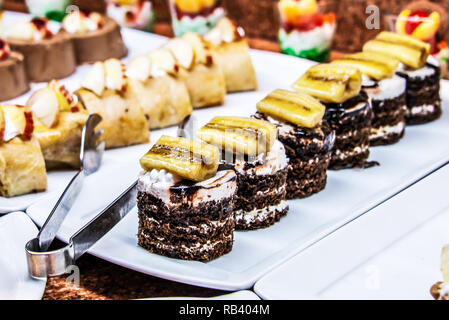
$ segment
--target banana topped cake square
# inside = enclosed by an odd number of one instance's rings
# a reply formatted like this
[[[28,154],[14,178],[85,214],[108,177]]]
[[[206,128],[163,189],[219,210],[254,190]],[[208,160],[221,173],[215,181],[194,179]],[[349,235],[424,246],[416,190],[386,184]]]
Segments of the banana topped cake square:
[[[258,113],[253,117],[266,120],[276,125],[279,131],[279,139],[284,145],[289,161],[287,177],[287,199],[307,197],[324,189],[327,181],[327,171],[331,158],[332,150],[335,139],[335,135],[328,124],[323,118],[325,111],[325,106],[316,99],[307,94],[277,89],[257,104]]]
[[[218,170],[220,154],[217,147],[204,143],[183,138],[177,138],[162,136],[148,153],[141,158],[140,163],[144,170],[138,178],[138,213],[139,217],[138,240],[139,245],[150,252],[178,259],[204,261],[210,261],[232,251],[235,224],[233,206],[237,188],[236,175],[232,170]]]
[[[288,212],[288,205],[286,201],[286,183],[288,159],[285,153],[285,148],[277,138],[277,130],[276,126],[266,121],[257,119],[240,117],[215,117],[206,125],[196,132],[197,137],[222,149],[222,164],[234,169],[237,176],[238,191],[235,201],[235,208],[236,230],[251,230],[269,227],[277,221]]]
[[[362,76],[359,70],[355,68],[331,64],[320,64],[310,68],[293,86],[296,91],[307,93],[323,102],[326,108],[324,118],[329,124],[331,128],[336,134],[336,139],[329,167],[331,169],[339,169],[359,167],[366,167],[369,154],[371,123],[373,116],[368,95],[361,89],[362,83]]]

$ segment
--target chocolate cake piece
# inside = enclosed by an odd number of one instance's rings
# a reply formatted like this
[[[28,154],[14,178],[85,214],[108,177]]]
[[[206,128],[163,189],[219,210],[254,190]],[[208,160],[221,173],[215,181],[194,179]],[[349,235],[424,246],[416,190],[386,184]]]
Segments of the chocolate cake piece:
[[[5,101],[19,96],[23,94],[29,90],[29,85],[25,70],[24,57],[21,53],[17,52],[9,52],[1,58],[2,49],[0,47],[0,77],[1,81],[0,92],[0,101]],[[0,45],[3,45],[7,46],[6,42],[0,39]]]
[[[365,91],[361,91],[358,95],[342,103],[325,103],[326,107],[326,112],[324,117],[330,125],[331,129],[335,131],[336,135],[336,139],[332,154],[331,160],[329,168],[335,170],[349,168],[359,168],[367,166],[366,161],[369,157],[369,153],[371,126],[373,115],[368,96]]]
[[[364,78],[363,89],[368,95],[371,100],[371,104],[373,112],[373,119],[371,124],[370,141],[370,146],[388,145],[396,143],[404,136],[406,125],[407,104],[406,101],[406,80],[396,75],[391,78],[384,79],[379,81]]]
[[[413,70],[403,66],[399,67],[397,74],[406,79],[407,83],[406,95],[407,103],[407,124],[412,125],[428,123],[437,119],[442,115],[440,92],[440,67],[427,63],[424,67],[416,70]]]
[[[118,23],[111,18],[94,13],[90,14],[97,17],[102,22],[98,22],[99,26],[94,30],[87,30],[83,31],[79,30],[79,26],[76,19],[91,19],[90,16],[85,16],[78,12],[74,12],[67,16],[63,21],[63,25],[64,31],[72,38],[76,59],[78,64],[93,63],[106,60],[110,58],[115,58],[119,59],[125,57],[128,52],[121,35],[121,29]]]
[[[232,248],[235,223],[233,212],[233,204],[237,188],[236,175],[232,170],[219,171],[212,179],[197,183],[186,180],[182,180],[177,176],[162,170],[153,169],[149,172],[142,173],[138,181],[138,213],[139,217],[138,240],[138,245],[151,252],[173,258],[187,260],[210,261],[230,252]]]
[[[235,202],[235,221],[237,230],[254,230],[269,227],[286,215],[289,209],[286,199],[286,187],[288,159],[286,156],[284,147],[280,141],[276,141],[271,150],[267,155],[261,154],[256,159],[250,160],[239,159],[235,161],[234,168],[237,175],[238,190]]]
[[[335,140],[335,135],[326,121],[313,128],[309,128],[298,126],[294,124],[278,120],[260,113],[256,113],[255,117],[269,121],[277,126],[279,130],[279,139],[284,145],[289,162],[287,169],[287,188],[286,199],[305,198],[322,191],[325,187],[327,182],[327,170],[331,160],[332,150]]]

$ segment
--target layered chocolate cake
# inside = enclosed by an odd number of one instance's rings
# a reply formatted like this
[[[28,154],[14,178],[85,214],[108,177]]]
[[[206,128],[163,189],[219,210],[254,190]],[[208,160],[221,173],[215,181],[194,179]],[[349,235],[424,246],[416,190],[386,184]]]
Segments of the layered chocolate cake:
[[[4,40],[0,39],[0,78],[2,81],[0,88],[0,101],[9,100],[21,95],[29,90],[29,85],[26,74],[24,60],[24,56],[18,52],[11,51],[8,43]]]
[[[420,124],[429,122],[438,119],[441,115],[441,101],[439,92],[440,72],[439,66],[428,63],[430,51],[430,45],[414,38],[410,36],[387,32],[381,32],[375,39],[366,43],[363,48],[364,52],[371,52],[384,54],[396,59],[402,63],[397,70],[397,74],[405,78],[407,82],[406,88],[407,108],[407,124]]]
[[[4,34],[11,47],[12,50],[17,51],[23,54],[25,58],[25,64],[28,80],[36,82],[43,82],[67,77],[75,71],[76,67],[76,59],[73,44],[71,38],[66,32],[60,31],[55,34],[49,29],[49,23],[47,19],[35,18],[28,22],[21,22],[11,26],[5,30]]]
[[[345,56],[340,60],[333,61],[333,64],[352,67],[359,69],[363,76],[362,88],[369,96],[374,115],[371,126],[370,142],[370,146],[386,145],[398,142],[403,136],[405,132],[407,107],[406,96],[406,81],[401,77],[395,75],[395,71],[399,65],[399,61],[391,57],[377,53],[361,52]]]
[[[110,18],[94,12],[89,14],[85,14],[79,11],[73,11],[65,17],[62,23],[63,30],[69,34],[72,39],[78,64],[89,63],[93,63],[99,61],[103,61],[110,58],[121,58],[127,55],[127,49],[122,39],[120,28],[117,22]]]
[[[187,260],[208,261],[215,259],[231,251],[233,244],[233,236],[235,225],[233,210],[234,198],[237,190],[236,175],[232,170],[217,171],[219,160],[219,151],[217,147],[203,143],[182,138],[175,138],[163,136],[156,144],[140,161],[144,171],[140,176],[138,182],[138,212],[139,217],[138,244],[150,252],[174,258]]]
[[[322,101],[326,108],[324,118],[329,124],[331,128],[336,134],[336,139],[331,158],[330,169],[338,169],[364,167],[370,165],[366,161],[369,156],[370,137],[371,129],[371,122],[373,115],[369,99],[367,93],[361,90],[362,80],[362,75],[358,69],[330,64],[320,64],[309,69],[293,86],[295,90],[307,93]]]
[[[286,201],[286,181],[288,160],[285,153],[285,148],[276,138],[277,128],[269,122],[257,119],[233,117],[216,117],[196,133],[200,139],[218,146],[223,150],[223,160],[226,164],[234,169],[237,175],[238,192],[235,201],[235,215],[236,229],[243,230],[251,230],[269,227],[277,221],[288,212],[288,205]]]
[[[406,93],[407,101],[407,123],[411,125],[427,123],[438,119],[442,113],[440,93],[440,67],[427,63],[424,67],[417,70],[411,70],[405,67],[399,68],[397,74],[406,79],[407,85]]]
[[[289,161],[287,175],[287,199],[304,198],[319,192],[325,188],[327,180],[327,170],[331,159],[332,149],[335,139],[335,135],[326,122],[322,120],[326,107],[310,96],[301,93],[282,90],[275,90],[258,104],[258,113],[254,116],[259,119],[267,120],[278,127],[280,141],[284,144]]]

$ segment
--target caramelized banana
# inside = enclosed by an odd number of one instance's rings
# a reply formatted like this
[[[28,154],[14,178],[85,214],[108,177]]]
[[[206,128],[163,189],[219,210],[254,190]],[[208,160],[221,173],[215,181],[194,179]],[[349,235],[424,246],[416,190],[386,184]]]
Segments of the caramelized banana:
[[[268,96],[257,104],[258,111],[260,112],[278,119],[284,120],[303,127],[312,128],[319,124],[322,120],[325,110],[325,106],[321,104],[318,100],[304,93],[277,89],[268,95]]]
[[[240,117],[216,117],[210,121],[207,125],[197,131],[196,136],[205,141],[220,147],[224,150],[238,154],[243,154],[251,156],[256,156],[260,154],[269,152],[277,137],[277,130],[276,126],[266,121],[256,119]]]
[[[384,54],[390,55],[411,68],[418,69],[424,66],[430,53],[430,46],[423,42],[408,36],[387,32],[381,32],[376,39],[368,42],[364,45],[363,50],[365,52],[378,52]]]
[[[372,61],[382,63],[388,66],[390,69],[395,70],[398,68],[400,61],[395,58],[391,56],[379,53],[380,52],[370,52],[366,51],[368,52],[360,52],[348,55],[345,56],[344,59],[358,60],[365,61]]]
[[[189,180],[198,182],[203,181],[216,175],[220,158],[220,154],[219,149],[215,146],[201,142],[195,141],[188,139],[177,137],[162,136],[146,155],[141,158],[140,163],[144,170],[149,171],[155,169],[160,170],[164,169],[170,172]]]
[[[356,60],[349,58],[344,58],[337,60],[333,61],[332,64],[337,65],[344,67],[348,67],[357,68],[361,73],[366,75],[371,78],[376,80],[380,80],[392,77],[395,71],[389,67],[385,64],[373,61]]]
[[[295,90],[304,92],[325,102],[341,103],[359,94],[362,83],[362,77],[360,71],[355,68],[346,67],[330,64],[320,64],[310,68],[293,86]]]

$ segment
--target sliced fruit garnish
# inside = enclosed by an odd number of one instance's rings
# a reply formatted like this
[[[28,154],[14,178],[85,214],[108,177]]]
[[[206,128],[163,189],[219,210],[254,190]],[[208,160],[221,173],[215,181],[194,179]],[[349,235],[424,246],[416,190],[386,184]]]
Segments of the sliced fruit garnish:
[[[153,69],[157,69],[162,70],[170,74],[177,74],[179,70],[179,67],[177,63],[175,58],[171,52],[171,51],[165,48],[161,48],[153,51],[149,53],[149,57],[151,61],[153,68]]]
[[[314,15],[318,10],[318,6],[316,0],[299,0],[301,1],[293,0],[283,0],[278,3],[280,13],[284,20],[290,23],[294,23],[298,21],[302,16],[307,16]]]
[[[28,22],[22,22],[14,24],[5,30],[5,38],[9,39],[24,40],[33,40],[37,31],[35,26],[32,23]]]
[[[443,276],[444,282],[449,283],[449,245],[448,245],[443,248],[441,256],[441,269]]]
[[[49,128],[54,127],[58,122],[60,106],[58,97],[54,90],[48,87],[45,87],[34,92],[27,102],[26,105],[32,112],[43,124]]]
[[[391,70],[395,70],[398,68],[400,61],[391,56],[382,54],[378,52],[359,52],[357,53],[356,53],[344,56],[344,59],[358,60],[365,61],[372,61],[384,64],[388,66]]]
[[[361,89],[362,81],[362,77],[360,72],[357,68],[346,67],[330,64],[320,64],[310,68],[298,81],[292,85],[295,90],[304,92],[325,102],[341,103],[353,97],[358,95]]]
[[[367,61],[348,58],[339,59],[332,62],[332,64],[337,65],[344,67],[348,67],[357,68],[363,74],[371,78],[376,80],[380,80],[392,77],[395,71],[394,69],[389,68],[389,66],[385,64],[373,61]]]
[[[201,63],[207,65],[211,65],[213,62],[213,58],[211,54],[207,44],[204,40],[199,34],[191,32],[190,32],[183,35],[182,39],[188,42],[193,47],[195,54],[195,60],[197,63]]]
[[[188,42],[180,38],[169,40],[165,46],[165,48],[169,49],[176,59],[179,65],[186,69],[190,70],[193,66],[195,61],[195,53],[192,45]]]
[[[109,59],[104,62],[104,66],[106,83],[106,87],[111,90],[125,92],[127,83],[126,80],[125,67],[120,60],[116,59]]]
[[[135,58],[129,63],[127,67],[126,74],[130,79],[145,81],[151,76],[151,68],[152,68],[150,59],[147,55],[143,55]]]
[[[16,137],[21,135],[26,139],[31,139],[34,128],[34,124],[31,111],[26,111],[24,107],[13,105],[7,105],[3,107],[3,111],[5,119],[5,132],[3,137],[4,141],[8,141]]]
[[[90,90],[96,94],[96,95],[101,96],[105,88],[106,83],[105,82],[105,70],[104,66],[102,62],[96,62],[90,69],[88,73],[84,79],[82,80],[81,85],[82,87]]]
[[[143,169],[147,171],[155,170],[165,170],[189,180],[194,181],[203,181],[216,175],[220,158],[220,153],[217,147],[209,144],[184,138],[176,137],[162,136],[151,149],[148,153],[141,158],[140,163]]]
[[[53,90],[56,96],[58,101],[59,107],[62,111],[70,111],[71,109],[71,104],[73,103],[73,99],[71,95],[67,90],[64,85],[60,84],[57,80],[53,80],[49,82],[48,87],[49,88]]]
[[[299,92],[295,92],[278,89],[269,94],[269,95],[257,104],[257,110],[262,113],[273,117],[274,118],[290,122],[299,126],[310,128],[317,126],[321,122],[325,112],[325,106],[316,99],[306,94]]]
[[[180,11],[188,13],[196,13],[200,12],[203,8],[203,4],[202,1],[194,0],[174,0],[174,2]]]
[[[277,127],[267,121],[242,117],[215,117],[207,124],[196,132],[197,137],[206,142],[215,145],[228,152],[232,152],[236,154],[242,154],[252,156],[256,156],[263,153],[268,153],[271,149],[277,137]]]
[[[0,107],[0,140],[1,142],[4,138],[5,130],[5,124],[6,126],[5,119],[3,109],[4,108]]]
[[[423,41],[425,41],[429,40],[434,37],[438,30],[440,26],[440,16],[437,12],[433,12],[420,24],[417,26],[411,34],[413,37]]]
[[[223,17],[217,24],[210,32],[205,35],[206,40],[217,45],[223,42],[233,42],[239,40],[244,37],[244,33],[243,29],[238,27],[233,21],[226,17]]]
[[[411,10],[403,10],[398,16],[395,25],[396,32],[397,32],[400,34],[407,34],[406,27],[407,22],[409,19],[410,14],[411,16]]]

